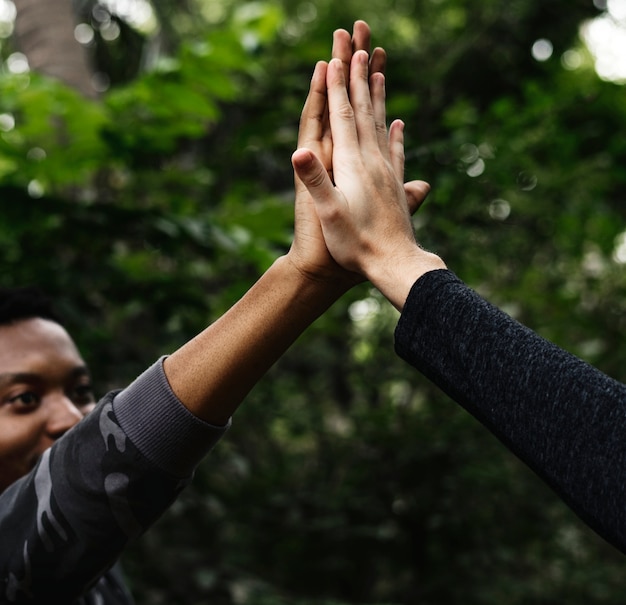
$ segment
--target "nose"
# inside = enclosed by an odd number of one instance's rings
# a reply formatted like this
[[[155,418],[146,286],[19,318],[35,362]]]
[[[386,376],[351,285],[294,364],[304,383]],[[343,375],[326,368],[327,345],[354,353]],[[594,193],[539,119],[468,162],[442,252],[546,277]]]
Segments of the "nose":
[[[57,439],[80,421],[83,417],[83,412],[63,393],[59,393],[50,396],[47,403],[49,406],[49,413],[47,425],[47,432],[51,438]]]

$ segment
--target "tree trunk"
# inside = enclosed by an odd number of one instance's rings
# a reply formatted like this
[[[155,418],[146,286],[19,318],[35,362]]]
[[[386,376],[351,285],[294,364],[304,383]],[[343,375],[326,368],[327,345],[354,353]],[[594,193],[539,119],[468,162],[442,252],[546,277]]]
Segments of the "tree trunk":
[[[15,23],[15,36],[19,49],[27,58],[31,69],[40,73],[60,80],[89,98],[95,98],[97,94],[92,82],[92,74],[89,66],[85,49],[74,37],[75,20],[71,0],[13,0],[17,11]]]

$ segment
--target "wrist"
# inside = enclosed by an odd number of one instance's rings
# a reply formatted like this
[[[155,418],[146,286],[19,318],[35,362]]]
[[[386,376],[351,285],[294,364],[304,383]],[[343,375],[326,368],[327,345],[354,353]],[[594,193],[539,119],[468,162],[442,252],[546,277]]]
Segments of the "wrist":
[[[303,263],[298,255],[291,250],[286,254],[275,261],[293,275],[293,279],[300,281],[303,292],[314,293],[318,295],[326,295],[337,299],[354,286],[365,280],[360,275],[344,269],[331,259],[330,263]]]
[[[447,269],[446,265],[442,259],[435,254],[422,249],[416,245],[406,252],[388,257],[384,262],[372,265],[368,272],[368,279],[394,306],[397,310],[401,311],[413,285],[419,278],[429,271]]]

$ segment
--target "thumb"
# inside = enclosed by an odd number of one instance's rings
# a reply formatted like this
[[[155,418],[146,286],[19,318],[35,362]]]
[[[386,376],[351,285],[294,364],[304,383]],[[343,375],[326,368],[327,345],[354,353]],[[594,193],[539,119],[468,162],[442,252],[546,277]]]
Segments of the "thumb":
[[[424,201],[430,191],[430,185],[424,181],[414,180],[404,184],[404,188],[407,200],[408,208],[411,215],[413,215],[419,208]]]
[[[334,194],[334,186],[326,170],[321,162],[313,152],[305,148],[300,148],[295,151],[292,156],[292,164],[296,175],[307,189],[315,201],[322,202],[329,199]]]

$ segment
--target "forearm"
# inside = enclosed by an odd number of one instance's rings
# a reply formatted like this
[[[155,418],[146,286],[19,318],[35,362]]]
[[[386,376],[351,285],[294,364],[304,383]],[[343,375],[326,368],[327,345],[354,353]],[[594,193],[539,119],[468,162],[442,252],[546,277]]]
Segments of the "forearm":
[[[298,271],[287,256],[278,259],[237,304],[199,335],[166,359],[164,367],[167,378],[175,394],[192,413],[212,424],[225,424],[251,389],[306,328],[326,310],[346,289],[345,281],[315,281]]]
[[[484,424],[516,454],[553,487],[578,515],[610,542],[626,553],[626,489],[623,478],[626,461],[626,386],[611,379],[589,365],[543,339],[482,299],[446,270],[426,274],[416,283],[407,302],[396,332],[396,349],[399,354],[433,381]]]

